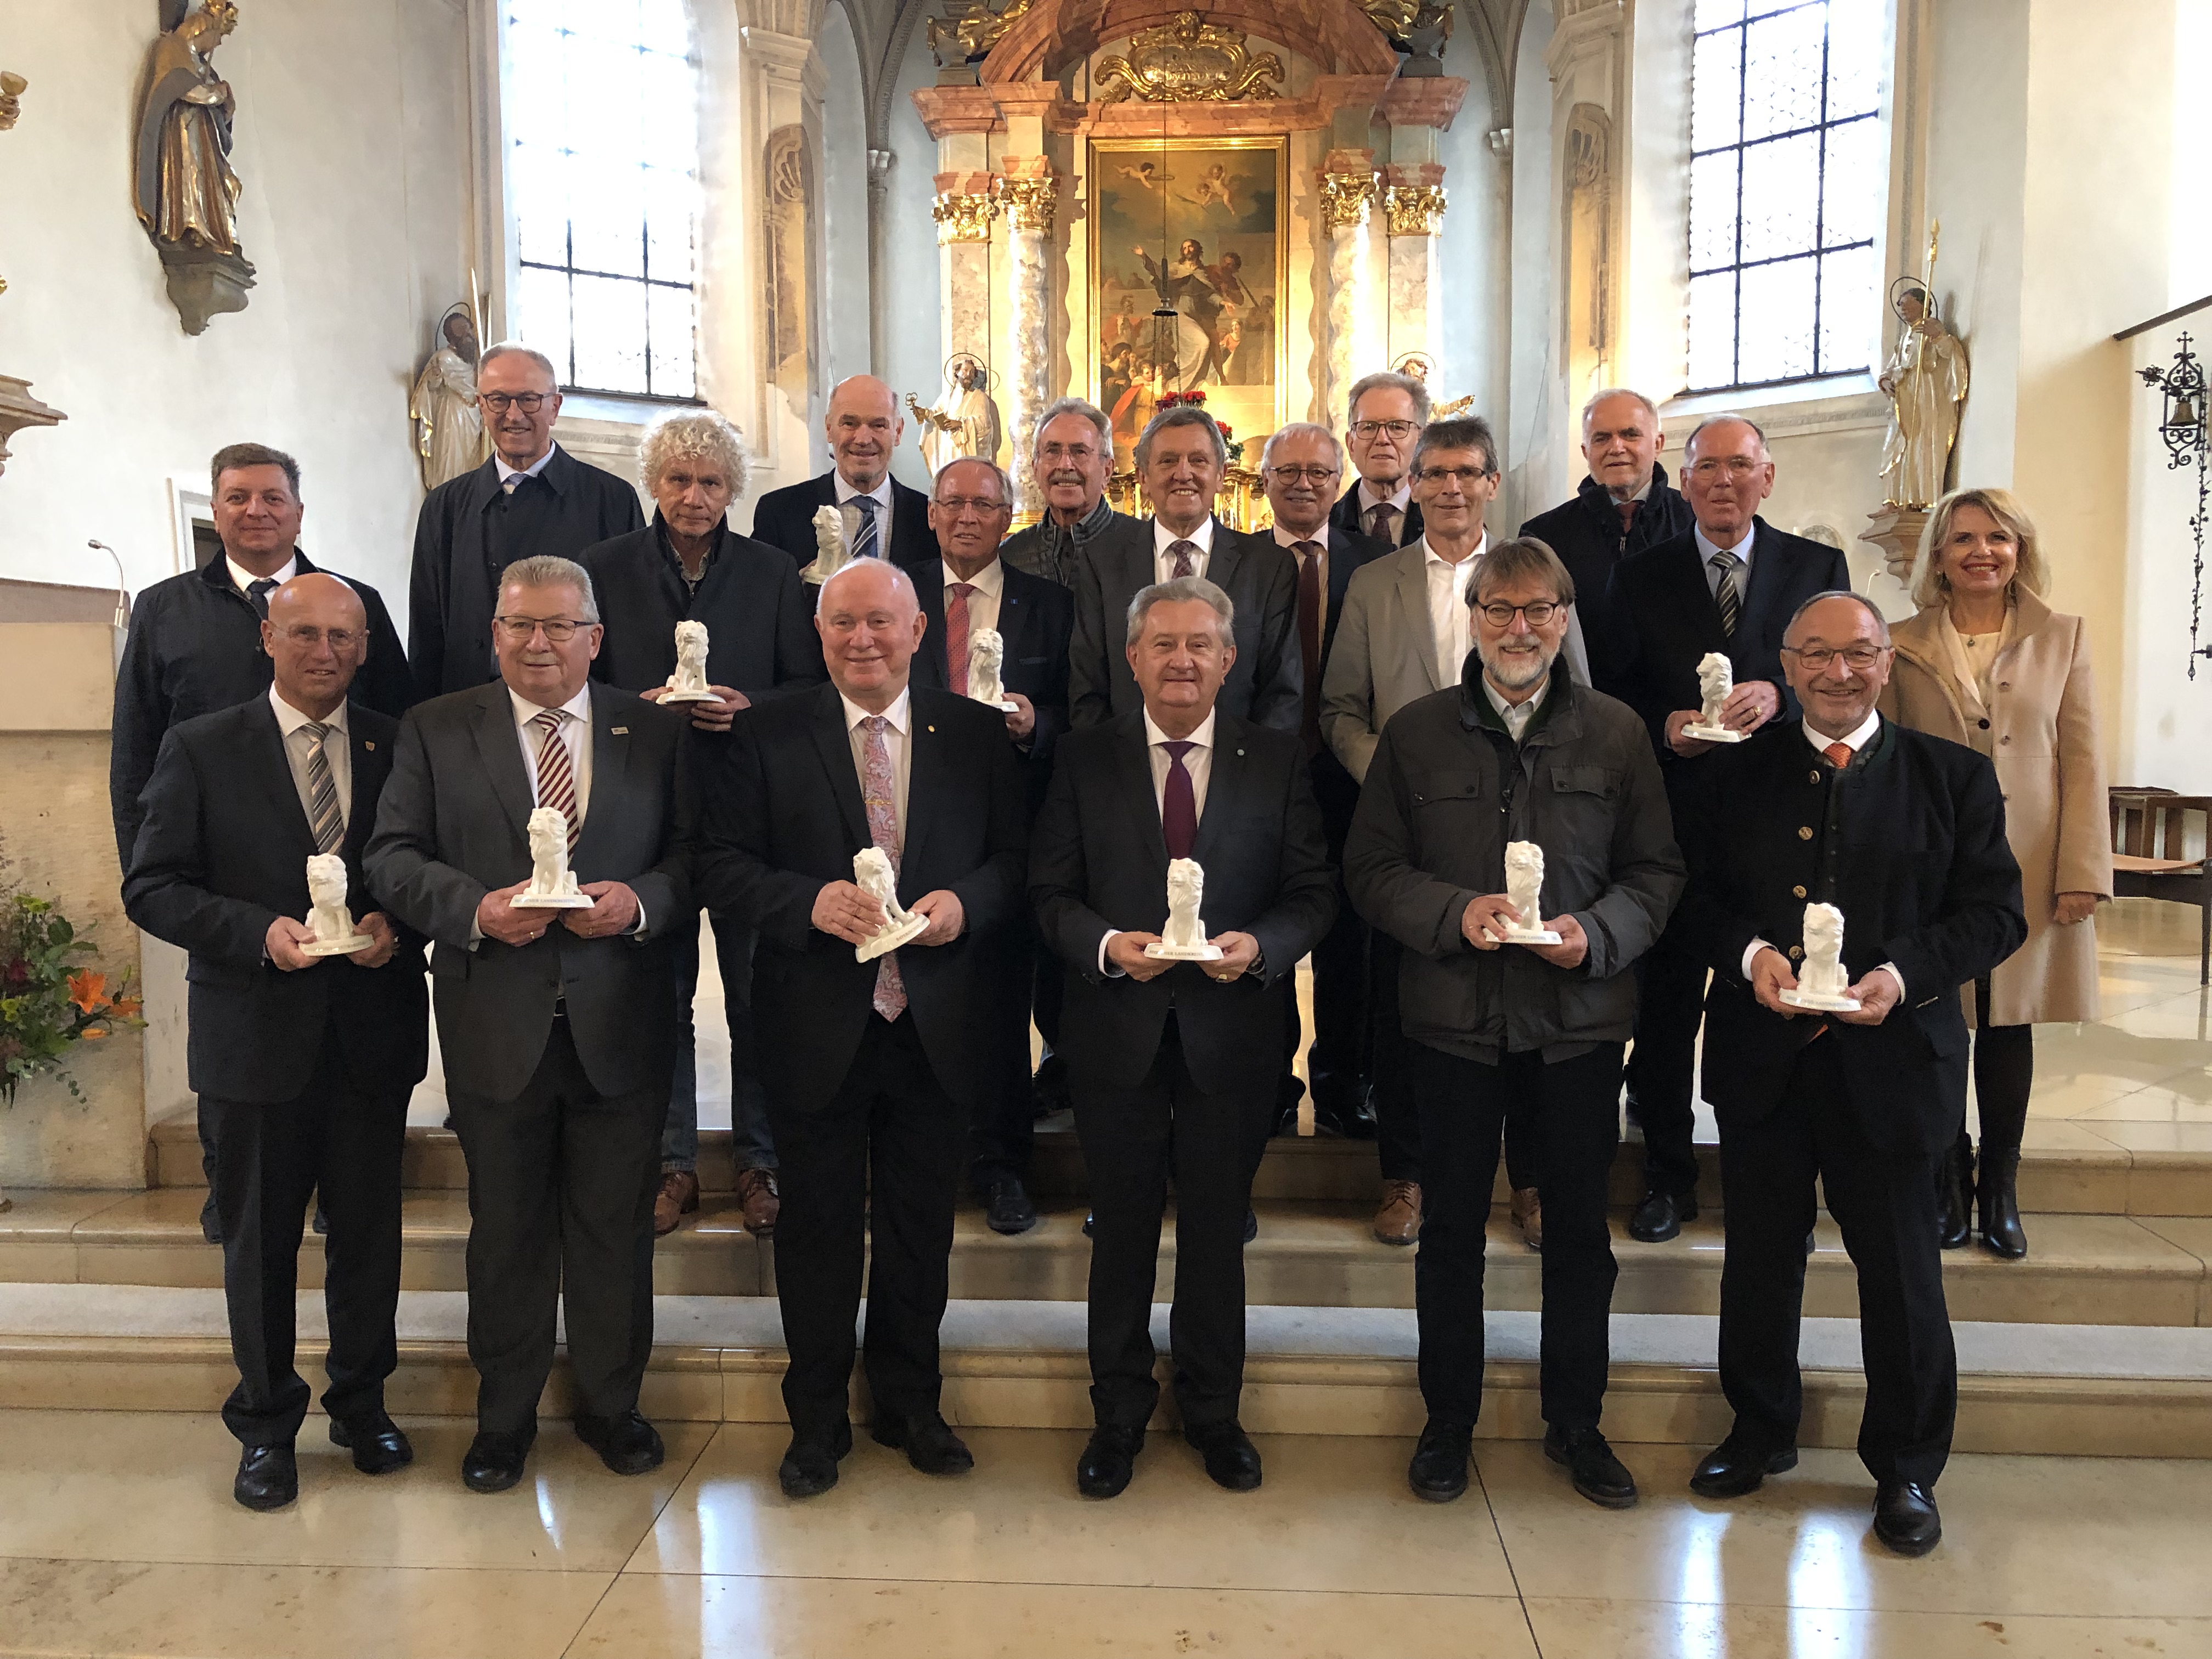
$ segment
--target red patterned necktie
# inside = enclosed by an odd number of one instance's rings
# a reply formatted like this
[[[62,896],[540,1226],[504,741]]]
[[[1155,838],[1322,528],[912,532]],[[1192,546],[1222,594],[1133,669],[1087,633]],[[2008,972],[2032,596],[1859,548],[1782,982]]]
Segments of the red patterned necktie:
[[[1395,526],[1396,510],[1389,502],[1382,502],[1369,509],[1368,532],[1372,538],[1395,546],[1396,542]]]
[[[1822,751],[1832,765],[1839,771],[1847,769],[1853,757],[1854,751],[1849,744],[1839,742],[1826,744]]]
[[[538,757],[538,805],[562,811],[568,825],[568,847],[572,853],[580,832],[573,765],[568,744],[561,737],[561,727],[567,716],[562,709],[544,709],[532,718],[531,724],[539,728],[540,737]]]
[[[884,733],[888,722],[884,715],[868,715],[861,722],[866,732],[862,791],[872,844],[884,853],[896,877],[902,853],[896,817],[894,774]],[[908,1006],[895,951],[878,957],[878,973],[872,1000],[876,1012],[887,1021],[896,1019]]]
[[[956,582],[946,586],[946,638],[947,667],[951,689],[958,695],[968,696],[969,686],[970,620],[969,597],[976,589],[971,583]]]
[[[1292,550],[1299,563],[1297,590],[1300,638],[1304,659],[1304,698],[1301,733],[1309,757],[1319,751],[1322,741],[1318,716],[1322,674],[1322,648],[1324,624],[1324,600],[1320,558],[1323,550],[1321,544],[1310,539],[1296,542]]]
[[[1179,538],[1170,543],[1167,550],[1172,561],[1171,579],[1178,580],[1188,578],[1194,574],[1194,556],[1197,550],[1195,544],[1190,540]]]

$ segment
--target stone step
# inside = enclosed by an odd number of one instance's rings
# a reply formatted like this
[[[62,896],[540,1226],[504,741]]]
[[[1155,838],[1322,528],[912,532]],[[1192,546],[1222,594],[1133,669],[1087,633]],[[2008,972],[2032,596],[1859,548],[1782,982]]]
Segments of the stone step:
[[[2162,1126],[2106,1125],[2114,1139],[2069,1123],[2033,1123],[2018,1177],[2021,1202],[2027,1210],[2048,1213],[2212,1217],[2212,1151],[2159,1145],[2156,1138],[2121,1133]],[[1271,1139],[1255,1182],[1255,1198],[1373,1203],[1379,1194],[1379,1172],[1373,1143],[1314,1137],[1279,1136]],[[1030,1185],[1040,1200],[1080,1200],[1087,1195],[1087,1179],[1078,1140],[1064,1113],[1039,1125]],[[466,1169],[458,1141],[449,1129],[417,1126],[408,1130],[403,1180],[410,1192],[465,1191]],[[149,1146],[151,1184],[163,1188],[204,1186],[195,1124],[189,1110],[155,1125]],[[699,1170],[703,1192],[710,1195],[734,1191],[736,1175],[728,1130],[701,1131]],[[1611,1195],[1615,1205],[1632,1206],[1643,1194],[1642,1145],[1632,1133],[1616,1154]],[[1717,1147],[1700,1145],[1699,1203],[1716,1210],[1722,1200]],[[1502,1166],[1495,1190],[1501,1203],[1509,1190]]]
[[[2212,1327],[2212,1218],[2044,1214],[2028,1216],[2029,1258],[2008,1263],[1973,1247],[1945,1254],[1947,1296],[1956,1321],[2148,1327]],[[178,1188],[139,1193],[27,1193],[0,1220],[0,1281],[213,1287],[221,1284],[221,1256],[198,1234],[199,1190]],[[1407,1308],[1413,1304],[1414,1251],[1375,1242],[1367,1206],[1269,1199],[1260,1201],[1261,1234],[1246,1253],[1248,1301],[1256,1305],[1330,1309]],[[951,1269],[951,1295],[969,1301],[1083,1301],[1090,1259],[1081,1204],[1054,1200],[1030,1234],[1006,1238],[990,1231],[972,1206],[958,1212]],[[745,1233],[733,1198],[714,1195],[656,1250],[655,1288],[668,1295],[761,1298],[775,1291],[774,1243]],[[1616,1212],[1616,1313],[1694,1316],[1717,1313],[1723,1251],[1718,1222],[1703,1217],[1665,1245],[1631,1243]],[[403,1285],[424,1291],[463,1290],[468,1215],[464,1194],[432,1189],[407,1194]],[[1487,1297],[1497,1310],[1525,1311],[1539,1306],[1540,1260],[1521,1243],[1499,1210],[1494,1212],[1488,1247]],[[1856,1315],[1856,1277],[1832,1219],[1820,1216],[1808,1271],[1805,1312],[1816,1317]],[[1171,1219],[1162,1244],[1157,1296],[1169,1295],[1175,1259]],[[320,1284],[321,1251],[310,1233],[301,1256],[301,1283]]]
[[[1996,1323],[1960,1326],[1960,1398],[1955,1447],[1963,1452],[2212,1457],[2212,1331],[2112,1330],[2109,1327]],[[216,1412],[234,1380],[217,1290],[21,1283],[0,1285],[0,1407]],[[1413,1319],[1408,1310],[1257,1308],[1250,1311],[1242,1421],[1255,1432],[1411,1437],[1421,1425]],[[1063,1301],[962,1301],[951,1305],[943,1326],[944,1412],[953,1424],[969,1426],[1081,1428],[1090,1424],[1083,1308]],[[783,1349],[772,1300],[665,1296],[656,1298],[656,1347],[641,1404],[660,1419],[781,1423]],[[1605,1429],[1614,1440],[1705,1448],[1725,1434],[1730,1416],[1713,1370],[1717,1322],[1704,1316],[1630,1314],[1615,1316]],[[398,1415],[462,1415],[472,1412],[476,1380],[465,1351],[465,1297],[453,1291],[408,1291],[401,1297],[399,1368],[387,1397]],[[1802,1327],[1806,1446],[1850,1447],[1864,1399],[1855,1325],[1850,1320],[1809,1318]],[[1538,1437],[1535,1315],[1501,1310],[1487,1316],[1485,1437]],[[305,1293],[298,1304],[304,1371],[319,1382],[315,1357],[325,1330],[320,1297]],[[540,1414],[550,1425],[571,1409],[565,1365],[557,1367]],[[1166,1308],[1158,1307],[1152,1332],[1168,1375]],[[855,1415],[866,1419],[865,1386],[855,1380]],[[1164,1392],[1160,1425],[1173,1422],[1172,1395]]]

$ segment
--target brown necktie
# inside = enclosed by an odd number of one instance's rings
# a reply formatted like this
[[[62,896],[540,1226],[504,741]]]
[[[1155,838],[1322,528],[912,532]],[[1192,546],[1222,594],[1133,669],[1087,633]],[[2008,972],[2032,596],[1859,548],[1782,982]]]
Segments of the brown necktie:
[[[1322,744],[1318,718],[1322,675],[1322,648],[1324,623],[1324,595],[1320,562],[1323,544],[1310,539],[1296,542],[1291,549],[1299,562],[1297,590],[1300,640],[1304,662],[1304,702],[1301,732],[1307,755],[1317,753]]]
[[[1397,538],[1395,526],[1396,510],[1389,501],[1376,505],[1369,511],[1368,533],[1373,538],[1393,546],[1396,545]]]
[[[1168,552],[1172,561],[1171,579],[1180,580],[1190,577],[1194,574],[1194,556],[1197,550],[1195,544],[1190,540],[1179,538],[1170,543]]]
[[[947,586],[947,617],[946,637],[947,666],[951,688],[957,695],[968,696],[969,662],[969,595],[976,590],[971,583],[957,582]]]

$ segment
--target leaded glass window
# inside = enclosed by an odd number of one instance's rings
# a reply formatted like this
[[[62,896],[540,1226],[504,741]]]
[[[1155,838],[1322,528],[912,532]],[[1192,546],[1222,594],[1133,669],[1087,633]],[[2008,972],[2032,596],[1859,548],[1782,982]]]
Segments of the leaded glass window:
[[[565,387],[685,398],[696,396],[695,228],[698,201],[697,84],[685,0],[507,0],[507,118],[511,139],[510,195],[520,266],[516,334],[558,365]]]
[[[1692,391],[1771,384],[1866,369],[1871,362],[1880,320],[1878,240],[1887,205],[1887,160],[1880,108],[1887,16],[1882,0],[1695,0],[1689,208],[1689,386]]]

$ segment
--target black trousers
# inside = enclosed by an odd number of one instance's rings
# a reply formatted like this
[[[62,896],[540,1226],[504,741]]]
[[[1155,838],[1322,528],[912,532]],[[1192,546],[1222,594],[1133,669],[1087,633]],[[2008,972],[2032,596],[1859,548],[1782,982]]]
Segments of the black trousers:
[[[1152,1414],[1159,1393],[1149,1325],[1170,1170],[1176,1195],[1175,1278],[1170,1327],[1176,1401],[1186,1427],[1231,1420],[1237,1415],[1244,1352],[1243,1225],[1254,1175],[1263,1155],[1277,1105],[1276,1081],[1265,1067],[1254,1066],[1252,1081],[1230,1092],[1206,1091],[1190,1076],[1171,1014],[1158,1052],[1146,1076],[1133,1089],[1104,1089],[1079,1075],[1074,1079],[1076,1124],[1088,1172],[1094,1224],[1088,1287],[1088,1324],[1094,1413],[1097,1424],[1142,1428]]]
[[[1867,1399],[1857,1443],[1863,1462],[1878,1481],[1906,1479],[1932,1488],[1948,1459],[1957,1404],[1956,1356],[1942,1287],[1933,1152],[1877,1149],[1866,1137],[1849,1099],[1831,1036],[1808,1042],[1792,1070],[1786,1099],[1759,1124],[1729,1124],[1722,1135],[1725,1247],[1719,1330],[1719,1373],[1739,1430],[1771,1446],[1794,1445],[1802,1406],[1797,1358],[1807,1234],[1814,1223],[1816,1176],[1856,1271]]]
[[[1679,931],[1670,927],[1636,964],[1640,996],[1633,1042],[1626,1067],[1629,1101],[1644,1136],[1646,1187],[1684,1196],[1694,1191],[1698,1170],[1693,1149],[1695,1046],[1703,1011],[1708,969],[1686,949]]]
[[[652,1206],[659,1180],[659,1146],[668,1092],[665,1085],[611,1097],[597,1092],[582,1070],[566,1018],[557,1018],[537,1073],[516,1099],[500,1103],[459,1091],[451,1092],[452,1121],[467,1162],[471,1225],[466,1255],[469,1352],[480,1376],[477,1421],[482,1431],[530,1433],[555,1354],[557,1314],[565,1310],[566,1338],[580,1412],[608,1418],[634,1409],[653,1340]]]
[[[1352,909],[1340,884],[1339,911],[1331,927],[1312,951],[1314,1036],[1308,1055],[1308,1073],[1316,1105],[1348,1122],[1359,1107],[1364,1079],[1370,931]],[[1285,975],[1282,981],[1289,997],[1287,1066],[1294,1059],[1304,1033],[1295,992],[1295,975]]]
[[[949,1261],[966,1114],[938,1082],[909,1012],[889,1023],[872,1012],[853,1065],[831,1101],[815,1111],[793,1112],[771,1098],[771,1118],[781,1157],[781,1204],[775,1243],[777,1290],[789,1360],[781,1390],[794,1432],[825,1436],[847,1419],[865,1263],[867,1313],[860,1352],[877,1413],[907,1418],[939,1410],[939,1331],[948,1295]]]
[[[1607,1382],[1610,1302],[1617,1273],[1606,1212],[1609,1172],[1619,1138],[1618,1109],[1622,1044],[1603,1044],[1577,1058],[1547,1065],[1539,1053],[1510,1054],[1488,1065],[1413,1042],[1411,1054],[1427,1171],[1415,1280],[1420,1387],[1431,1420],[1469,1428],[1479,1419],[1485,1361],[1483,1291],[1486,1231],[1497,1166],[1512,1103],[1529,1108],[1534,1177],[1544,1203],[1540,1372],[1541,1412],[1547,1423],[1566,1431],[1598,1425]]]
[[[216,1147],[215,1187],[224,1239],[224,1287],[233,1352],[240,1379],[223,1407],[224,1423],[242,1443],[253,1446],[290,1443],[303,1422],[312,1391],[295,1369],[297,1261],[309,1199],[319,1185],[328,1216],[325,1295],[330,1334],[324,1407],[335,1419],[345,1419],[382,1407],[385,1381],[397,1367],[395,1318],[401,1271],[401,1165],[409,1090],[372,1087],[348,1064],[328,1030],[314,1073],[295,1099],[271,1104],[199,1096],[200,1123]]]
[[[1423,1182],[1423,1158],[1419,1121],[1411,1070],[1411,1044],[1403,1034],[1400,1012],[1399,972],[1402,947],[1381,928],[1370,929],[1370,1018],[1371,1094],[1381,1176],[1385,1179]]]
[[[970,1177],[979,1189],[999,1177],[1027,1178],[1033,1146],[1036,1105],[1031,1084],[1030,1030],[1033,1007],[1038,1029],[1049,1042],[1058,1036],[1061,979],[1056,959],[1046,973],[1042,940],[1026,928],[1012,939],[1001,939],[993,948],[1005,951],[1007,960],[994,981],[993,1018],[998,1055],[988,1079],[981,1079],[973,1114]]]

